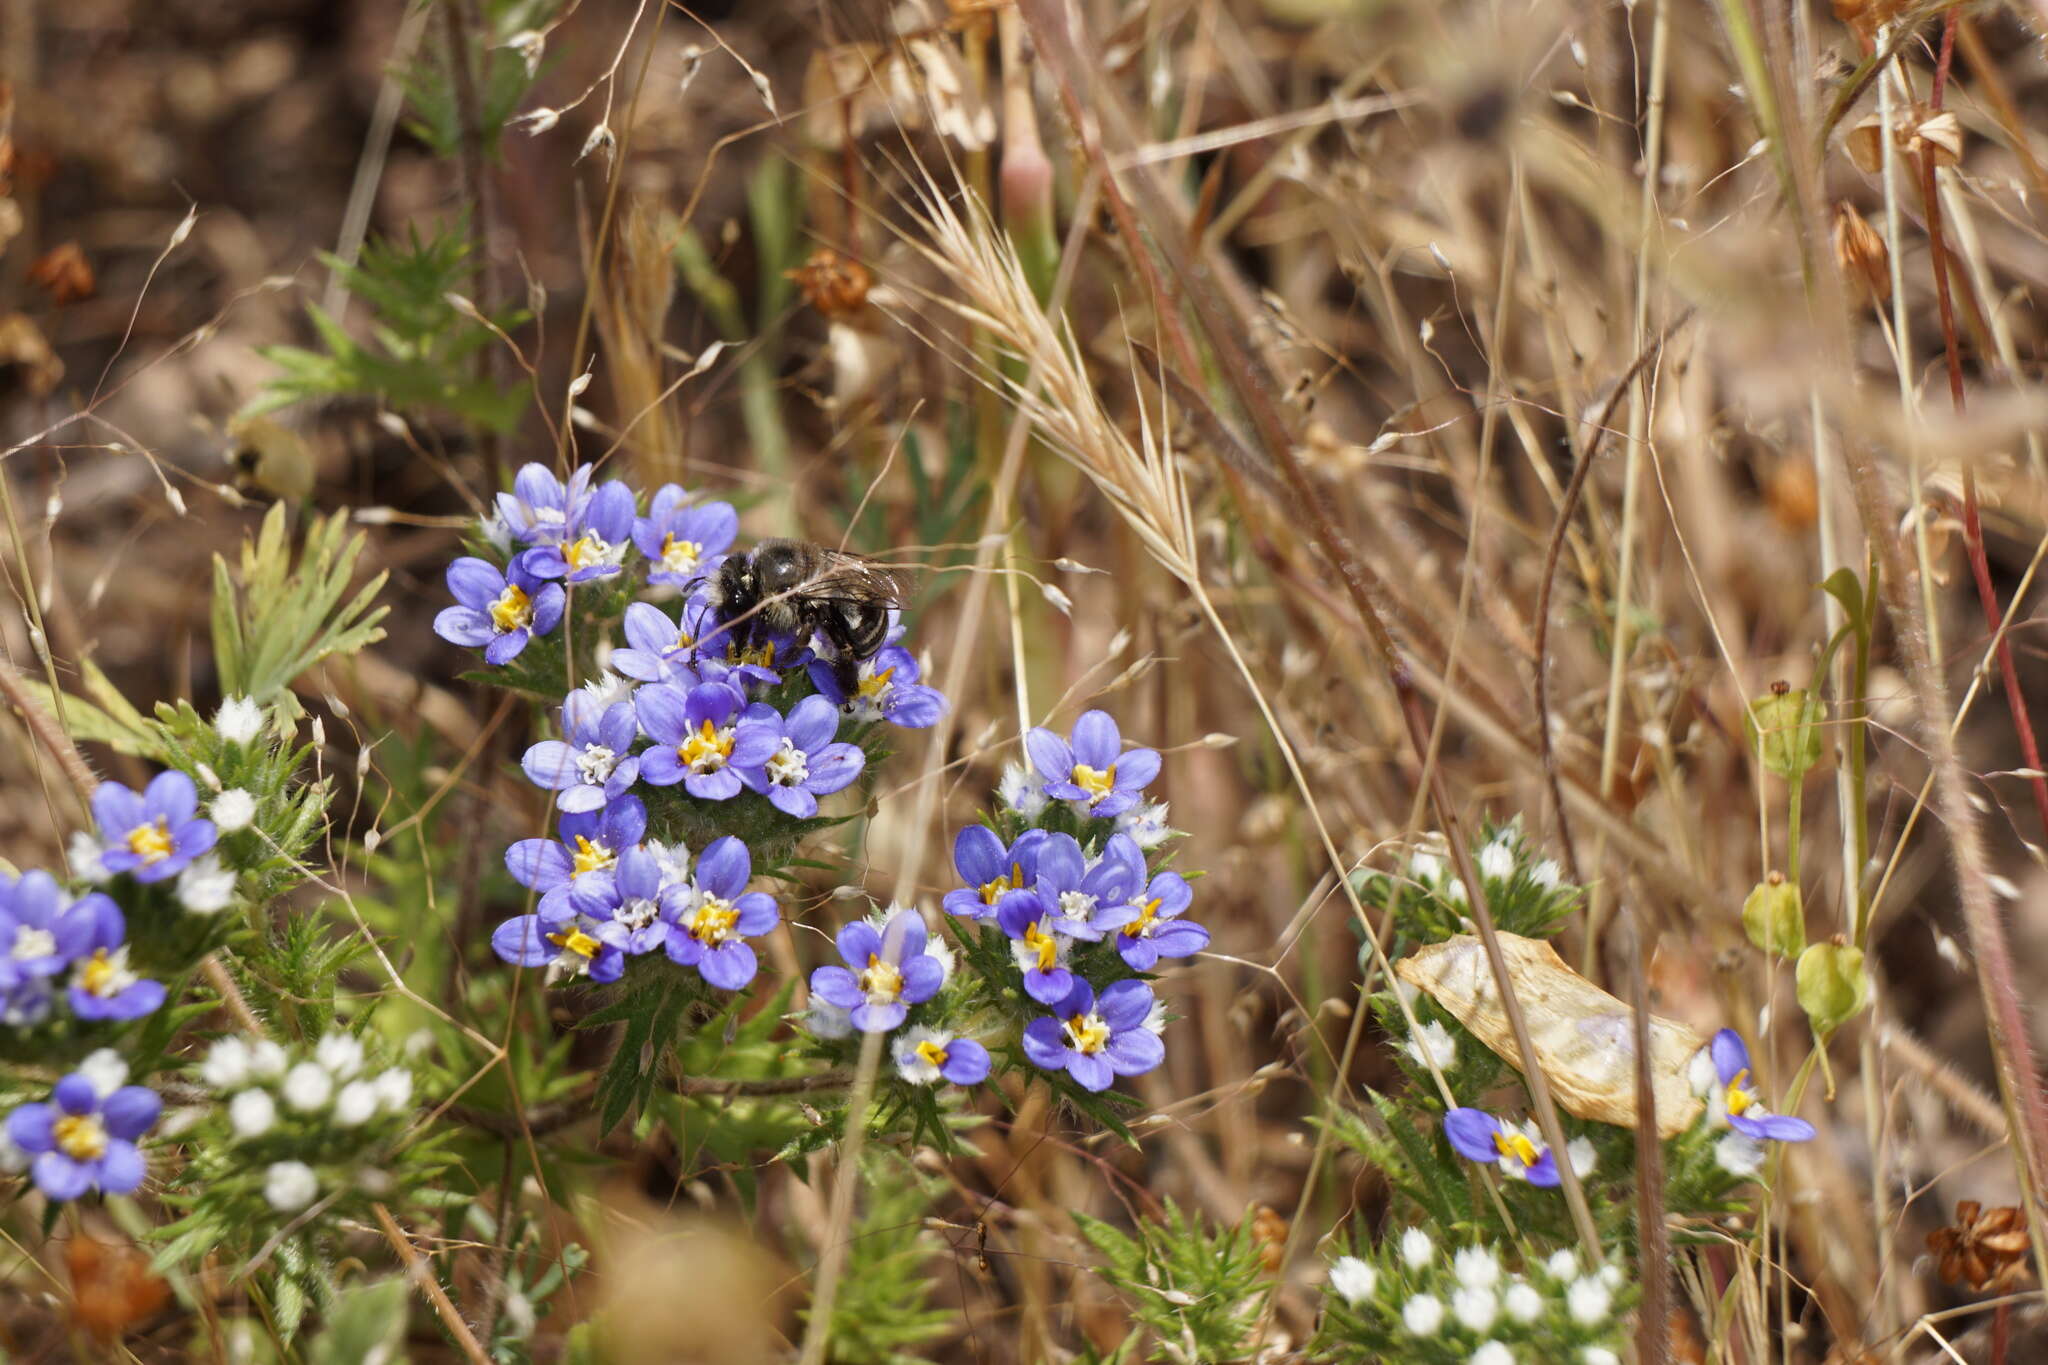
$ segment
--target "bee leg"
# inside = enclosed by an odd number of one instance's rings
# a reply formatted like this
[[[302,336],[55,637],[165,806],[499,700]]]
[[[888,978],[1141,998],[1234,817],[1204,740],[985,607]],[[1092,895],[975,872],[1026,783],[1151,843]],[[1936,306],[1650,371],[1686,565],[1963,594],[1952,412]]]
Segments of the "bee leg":
[[[822,613],[817,623],[818,632],[824,635],[834,650],[831,662],[835,680],[843,697],[851,701],[858,693],[860,658],[858,654],[858,644],[842,618],[836,611]]]

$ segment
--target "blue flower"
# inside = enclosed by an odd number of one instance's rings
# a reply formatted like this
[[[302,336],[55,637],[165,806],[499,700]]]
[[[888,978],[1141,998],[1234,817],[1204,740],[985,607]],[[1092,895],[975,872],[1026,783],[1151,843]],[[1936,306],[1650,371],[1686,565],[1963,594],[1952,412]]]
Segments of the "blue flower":
[[[100,862],[110,873],[130,872],[138,882],[156,882],[175,876],[195,858],[212,848],[217,838],[214,824],[197,816],[197,792],[189,776],[172,769],[158,774],[140,795],[119,783],[103,782],[95,789],[91,801],[104,846]]]
[[[673,683],[686,689],[696,686],[701,679],[694,668],[699,646],[717,627],[716,614],[707,597],[698,594],[682,604],[680,625],[652,603],[636,602],[626,607],[623,624],[627,647],[614,650],[609,657],[610,667],[627,677],[646,683]]]
[[[573,471],[566,487],[549,469],[538,463],[528,463],[517,472],[512,492],[497,494],[498,513],[508,532],[527,545],[563,541],[573,517],[578,516],[589,497],[588,487],[596,468],[588,464]]]
[[[1115,720],[1104,711],[1096,710],[1083,714],[1075,724],[1071,744],[1046,728],[1033,728],[1026,736],[1026,750],[1045,782],[1045,792],[1053,798],[1067,800],[1092,817],[1110,819],[1137,805],[1138,793],[1158,775],[1161,758],[1155,750],[1141,748],[1120,752],[1121,740]]]
[[[599,984],[616,981],[624,971],[624,953],[618,945],[607,943],[598,936],[604,926],[593,920],[572,914],[553,923],[536,914],[519,916],[501,923],[492,936],[492,948],[505,962],[524,967],[549,967],[548,981],[586,975]]]
[[[1054,1016],[1037,1018],[1025,1027],[1021,1043],[1028,1058],[1043,1069],[1067,1072],[1077,1084],[1090,1091],[1105,1091],[1117,1075],[1137,1075],[1154,1069],[1164,1058],[1164,1045],[1152,1026],[1155,999],[1149,984],[1135,980],[1120,981],[1103,990],[1099,1002],[1087,981],[1076,979],[1070,992],[1054,1005]]]
[[[1065,998],[1080,980],[1067,966],[1073,940],[1058,931],[1053,915],[1033,891],[1004,895],[997,909],[997,923],[1010,940],[1014,960],[1021,972],[1025,993],[1038,1002],[1053,1005]]]
[[[504,572],[482,559],[462,556],[451,563],[446,574],[448,588],[459,604],[443,609],[436,617],[433,630],[444,640],[465,647],[484,647],[486,663],[502,667],[522,652],[531,639],[551,633],[562,619],[566,595],[560,584],[544,583],[516,557]]]
[[[67,1075],[55,1085],[52,1101],[20,1105],[7,1118],[7,1136],[17,1148],[33,1157],[32,1174],[39,1189],[50,1201],[70,1201],[94,1190],[107,1194],[127,1195],[141,1184],[147,1169],[135,1141],[153,1127],[162,1109],[158,1095],[142,1086],[120,1086],[103,1095],[84,1071]]]
[[[1115,942],[1125,963],[1137,971],[1150,971],[1161,958],[1189,957],[1206,948],[1211,938],[1207,928],[1180,918],[1193,901],[1192,888],[1182,875],[1166,869],[1158,873],[1128,902],[1136,911],[1135,917],[1122,925]]]
[[[166,999],[166,989],[161,983],[141,977],[128,967],[124,917],[116,905],[107,897],[94,892],[78,903],[91,914],[91,933],[74,967],[68,998],[73,1014],[84,1020],[129,1020],[154,1012]]]
[[[1052,930],[1070,939],[1092,942],[1136,919],[1140,911],[1128,901],[1143,877],[1144,857],[1126,836],[1112,835],[1101,857],[1089,865],[1077,840],[1071,835],[1053,834],[1040,848],[1033,895],[1046,913]]]
[[[957,1085],[973,1085],[985,1080],[991,1069],[989,1054],[980,1042],[920,1026],[907,1030],[894,1041],[891,1051],[902,1079],[917,1084],[932,1084],[942,1078]]]
[[[724,502],[693,503],[679,485],[667,484],[654,493],[647,516],[634,521],[631,540],[651,564],[649,583],[685,587],[714,573],[736,535],[739,521],[734,507]]]
[[[815,969],[810,980],[812,993],[827,1003],[850,1012],[852,1026],[864,1032],[883,1033],[899,1027],[907,1018],[908,1006],[929,1000],[938,992],[947,974],[939,958],[927,952],[927,929],[916,909],[901,909],[879,928],[865,920],[843,925],[836,942],[846,966],[827,965]]]
[[[635,957],[666,945],[669,927],[660,919],[661,899],[672,883],[670,877],[673,869],[646,846],[630,848],[621,853],[614,867],[579,880],[570,890],[570,904],[581,915],[598,923],[597,939]]]
[[[623,796],[638,778],[639,760],[628,752],[640,735],[633,705],[625,700],[602,708],[593,696],[579,689],[566,697],[560,711],[564,739],[537,742],[526,751],[521,764],[526,774],[537,786],[560,793],[556,803],[565,812],[592,811]]]
[[[666,947],[672,961],[695,968],[707,983],[723,990],[740,990],[752,980],[758,967],[754,951],[742,940],[771,932],[780,919],[776,904],[768,894],[744,891],[751,874],[751,858],[745,843],[728,835],[712,842],[699,857],[691,887],[672,887],[663,894],[663,913],[670,926]]]
[[[1555,1187],[1561,1182],[1554,1156],[1529,1126],[1518,1128],[1476,1108],[1462,1107],[1448,1110],[1443,1121],[1444,1134],[1454,1150],[1470,1161],[1495,1165],[1510,1177],[1524,1179],[1536,1187]]]
[[[641,727],[655,744],[641,755],[640,778],[653,786],[670,786],[681,782],[689,794],[703,800],[728,800],[743,791],[738,769],[762,766],[776,751],[781,737],[778,729],[740,715],[744,697],[726,683],[706,682],[686,691],[669,683],[643,687],[633,699]]]
[[[1007,895],[1036,885],[1039,850],[1049,836],[1042,829],[1027,830],[1007,849],[999,837],[985,826],[975,825],[962,828],[954,843],[954,860],[957,873],[968,886],[946,893],[942,905],[949,914],[980,921],[995,915],[999,905]]]
[[[19,988],[57,975],[89,947],[97,906],[108,898],[95,892],[68,906],[59,884],[46,871],[32,870],[15,879],[0,875],[0,994],[10,994]]]
[[[630,488],[620,480],[606,482],[568,511],[566,526],[558,538],[537,536],[535,546],[519,556],[529,572],[542,579],[563,579],[572,584],[618,575],[626,553],[630,550],[636,500]]]
[[[597,812],[573,812],[562,815],[559,826],[562,841],[538,838],[517,841],[506,850],[506,867],[517,883],[541,894],[536,909],[540,918],[552,927],[571,918],[570,892],[574,884],[584,877],[609,872],[624,851],[642,842],[648,820],[643,802],[628,794]]]
[[[737,768],[739,777],[749,789],[766,794],[770,802],[789,816],[805,820],[816,814],[819,796],[835,793],[850,785],[864,768],[865,754],[857,745],[832,741],[839,723],[838,711],[829,700],[814,694],[795,703],[786,719],[764,702],[748,707],[742,718],[778,734],[778,746],[761,764]]]
[[[1770,1114],[1758,1096],[1751,1077],[1751,1061],[1745,1043],[1733,1029],[1722,1029],[1713,1036],[1708,1049],[1717,1082],[1709,1098],[1712,1118],[1750,1139],[1800,1143],[1814,1138],[1816,1131],[1810,1123],[1797,1117]]]
[[[903,728],[926,728],[935,725],[947,706],[941,693],[920,683],[920,669],[910,654],[899,646],[889,646],[860,663],[855,691],[851,696],[840,687],[831,662],[819,659],[809,664],[809,675],[816,689],[858,721],[882,720]]]

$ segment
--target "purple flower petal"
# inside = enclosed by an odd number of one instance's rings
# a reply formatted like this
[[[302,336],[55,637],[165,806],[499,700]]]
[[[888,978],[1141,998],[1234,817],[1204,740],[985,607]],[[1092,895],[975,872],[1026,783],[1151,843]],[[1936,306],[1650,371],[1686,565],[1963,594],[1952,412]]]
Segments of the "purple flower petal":
[[[555,948],[547,940],[545,927],[538,915],[524,915],[503,922],[492,934],[491,942],[493,949],[502,960],[517,966],[536,967],[546,965],[555,955]]]
[[[1155,1000],[1151,987],[1143,981],[1127,980],[1110,985],[1102,993],[1096,1011],[1115,1033],[1138,1028],[1150,1013]]]
[[[35,1102],[18,1106],[8,1117],[6,1124],[8,1137],[16,1146],[29,1153],[49,1152],[55,1145],[53,1126],[58,1114],[49,1103]]]
[[[446,572],[446,583],[451,594],[462,607],[485,613],[506,588],[506,579],[498,568],[480,558],[464,556],[451,562]]]
[[[78,1198],[90,1190],[92,1177],[89,1168],[56,1151],[46,1151],[36,1158],[32,1169],[35,1183],[48,1199],[61,1202]]]
[[[127,1195],[140,1186],[146,1174],[145,1161],[132,1141],[117,1140],[109,1142],[98,1164],[96,1183],[103,1193],[113,1195]]]
[[[1501,1128],[1500,1122],[1491,1115],[1476,1108],[1461,1107],[1448,1110],[1443,1121],[1443,1128],[1447,1139],[1454,1150],[1469,1160],[1491,1164],[1498,1161],[1500,1154],[1494,1140]]]
[[[874,927],[863,919],[847,923],[839,930],[836,941],[843,960],[856,969],[866,969],[870,957],[880,957],[882,953],[882,938]]]
[[[156,1122],[162,1110],[161,1098],[144,1086],[123,1086],[108,1097],[103,1106],[104,1123],[109,1134],[115,1138],[131,1141],[148,1131]]]
[[[955,1085],[977,1085],[987,1078],[991,1068],[990,1057],[984,1046],[973,1039],[954,1039],[946,1048],[947,1059],[940,1073]]]
[[[863,1002],[864,998],[853,972],[843,967],[828,965],[814,969],[810,979],[810,989],[814,996],[840,1008],[850,1010]]]
[[[1063,1070],[1070,1051],[1066,1044],[1061,1024],[1053,1018],[1041,1017],[1028,1023],[1022,1033],[1022,1046],[1026,1055],[1034,1064],[1049,1070]]]
[[[1138,1075],[1152,1070],[1163,1062],[1166,1050],[1160,1037],[1141,1027],[1114,1034],[1102,1054],[1114,1072],[1120,1075]]]
[[[445,641],[466,648],[487,647],[497,636],[498,632],[490,617],[477,610],[461,606],[453,606],[444,609],[436,615],[433,625],[434,632]]]
[[[1724,1028],[1716,1033],[1710,1042],[1710,1049],[1720,1083],[1724,1087],[1732,1084],[1741,1073],[1750,1069],[1750,1055],[1741,1037],[1732,1029]]]
[[[753,950],[743,942],[729,940],[706,952],[698,967],[700,974],[708,984],[723,990],[738,990],[748,984],[756,974],[757,962]]]
[[[1099,1092],[1107,1089],[1114,1081],[1114,1072],[1106,1058],[1099,1054],[1092,1055],[1070,1050],[1067,1055],[1066,1068],[1075,1082],[1091,1092]]]
[[[1157,777],[1161,766],[1161,757],[1154,749],[1138,748],[1121,753],[1115,761],[1116,774],[1114,786],[1121,791],[1136,791],[1146,786]]]
[[[1038,727],[1029,731],[1025,738],[1026,752],[1041,776],[1049,781],[1068,779],[1074,765],[1074,754],[1067,742],[1048,729]]]
[[[1073,729],[1071,746],[1075,763],[1103,772],[1117,761],[1121,744],[1118,728],[1114,719],[1105,710],[1090,710],[1078,719]]]

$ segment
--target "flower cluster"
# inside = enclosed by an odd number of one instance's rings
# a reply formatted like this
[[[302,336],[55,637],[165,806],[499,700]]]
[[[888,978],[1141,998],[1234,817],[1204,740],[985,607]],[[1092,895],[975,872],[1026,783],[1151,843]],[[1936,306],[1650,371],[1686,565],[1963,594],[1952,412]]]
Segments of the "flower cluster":
[[[15,877],[0,872],[0,1022],[14,1029],[34,1028],[54,1019],[60,1002],[72,1019],[86,1023],[132,1020],[153,1012],[165,1002],[166,988],[131,966],[128,916],[104,889],[74,895],[50,872],[33,868]],[[99,784],[90,798],[98,829],[75,836],[70,853],[74,872],[86,883],[104,883],[121,876],[136,888],[166,883],[180,908],[206,915],[224,908],[234,893],[236,876],[213,851],[218,838],[216,822],[198,815],[199,797],[192,779],[181,771],[159,772],[141,794],[112,781]],[[217,797],[214,808],[245,825],[253,815],[254,800],[244,791]]]
[[[224,1149],[239,1155],[238,1169],[260,1173],[262,1199],[275,1214],[296,1214],[327,1192],[378,1184],[375,1168],[362,1169],[362,1161],[394,1136],[412,1116],[413,1072],[403,1067],[371,1067],[362,1038],[344,1031],[332,1031],[309,1048],[288,1050],[274,1041],[227,1035],[214,1043],[199,1068],[199,1080],[220,1100],[227,1128]]]
[[[940,1025],[943,1014],[933,1003],[954,970],[953,954],[943,942],[931,937],[918,910],[893,906],[868,919],[847,924],[837,934],[837,947],[844,965],[819,966],[811,975],[812,1010],[808,1021],[813,1032],[827,1038],[853,1031],[896,1035],[889,1051],[901,1079],[915,1085],[932,1085],[942,1079],[961,1086],[978,1084],[988,1076],[992,1061],[983,1043]],[[915,1011],[920,1022],[905,1027]]]
[[[1328,1270],[1322,1342],[1338,1360],[1397,1359],[1432,1365],[1619,1365],[1624,1299],[1631,1289],[1622,1271],[1612,1263],[1587,1272],[1572,1252],[1564,1249],[1512,1272],[1493,1246],[1481,1241],[1444,1255],[1426,1230],[1414,1226],[1380,1246],[1337,1257]]]
[[[0,1142],[0,1171],[12,1173],[29,1170],[39,1191],[53,1203],[73,1200],[92,1192],[114,1195],[130,1194],[142,1183],[147,1167],[136,1142],[155,1125],[162,1108],[158,1095],[146,1087],[126,1084],[129,1067],[112,1049],[102,1049],[87,1056],[77,1069],[57,1082],[49,1101],[21,1104],[8,1115]]]
[[[1146,748],[1124,749],[1116,723],[1107,713],[1091,710],[1078,719],[1070,740],[1040,727],[1025,736],[1031,769],[1012,769],[999,788],[1000,806],[990,825],[967,827],[954,840],[954,865],[964,885],[946,895],[943,906],[955,919],[973,923],[985,956],[1007,966],[1007,990],[1021,993],[1031,1014],[1020,1037],[1024,1056],[1041,1069],[1064,1074],[1086,1091],[1103,1091],[1120,1075],[1143,1074],[1163,1061],[1164,1008],[1143,976],[1165,959],[1189,957],[1208,946],[1208,931],[1183,916],[1193,902],[1192,888],[1180,872],[1148,865],[1148,854],[1170,835],[1164,804],[1143,804],[1140,794],[1159,772],[1159,754]]]
[[[657,954],[721,990],[741,990],[758,972],[752,940],[774,929],[780,915],[771,896],[745,890],[755,872],[778,869],[827,798],[853,785],[868,767],[871,722],[928,727],[944,710],[940,694],[925,686],[893,620],[881,645],[851,671],[856,685],[844,690],[827,640],[776,635],[725,617],[715,583],[739,530],[731,505],[698,500],[674,484],[657,490],[641,516],[636,493],[620,480],[596,484],[587,465],[562,482],[540,465],[527,465],[483,529],[483,541],[503,562],[468,556],[451,565],[447,581],[459,604],[442,612],[435,628],[450,642],[484,649],[487,664],[507,665],[556,628],[575,602],[574,634],[591,663],[557,707],[558,736],[532,744],[520,764],[529,781],[555,795],[559,837],[519,840],[505,854],[510,874],[537,896],[531,912],[501,922],[491,939],[499,958],[561,977],[618,982],[635,959]],[[535,667],[513,681],[523,685],[560,673]],[[616,624],[620,639],[598,645]]]

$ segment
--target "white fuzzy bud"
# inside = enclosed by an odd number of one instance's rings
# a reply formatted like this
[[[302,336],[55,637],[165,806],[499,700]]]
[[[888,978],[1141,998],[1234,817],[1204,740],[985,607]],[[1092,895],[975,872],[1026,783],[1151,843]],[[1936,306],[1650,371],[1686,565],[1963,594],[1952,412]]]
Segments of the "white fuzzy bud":
[[[285,1077],[282,1086],[282,1094],[288,1104],[295,1109],[305,1112],[318,1110],[327,1104],[333,1092],[333,1078],[327,1070],[316,1062],[307,1061],[295,1065]]]
[[[268,1132],[275,1122],[276,1113],[275,1102],[267,1091],[256,1089],[240,1091],[231,1100],[228,1107],[229,1124],[237,1136],[244,1139],[257,1138]]]
[[[265,1197],[272,1207],[280,1212],[291,1213],[302,1209],[312,1202],[318,1192],[318,1180],[312,1169],[304,1163],[295,1161],[283,1161],[271,1164],[266,1172]]]

